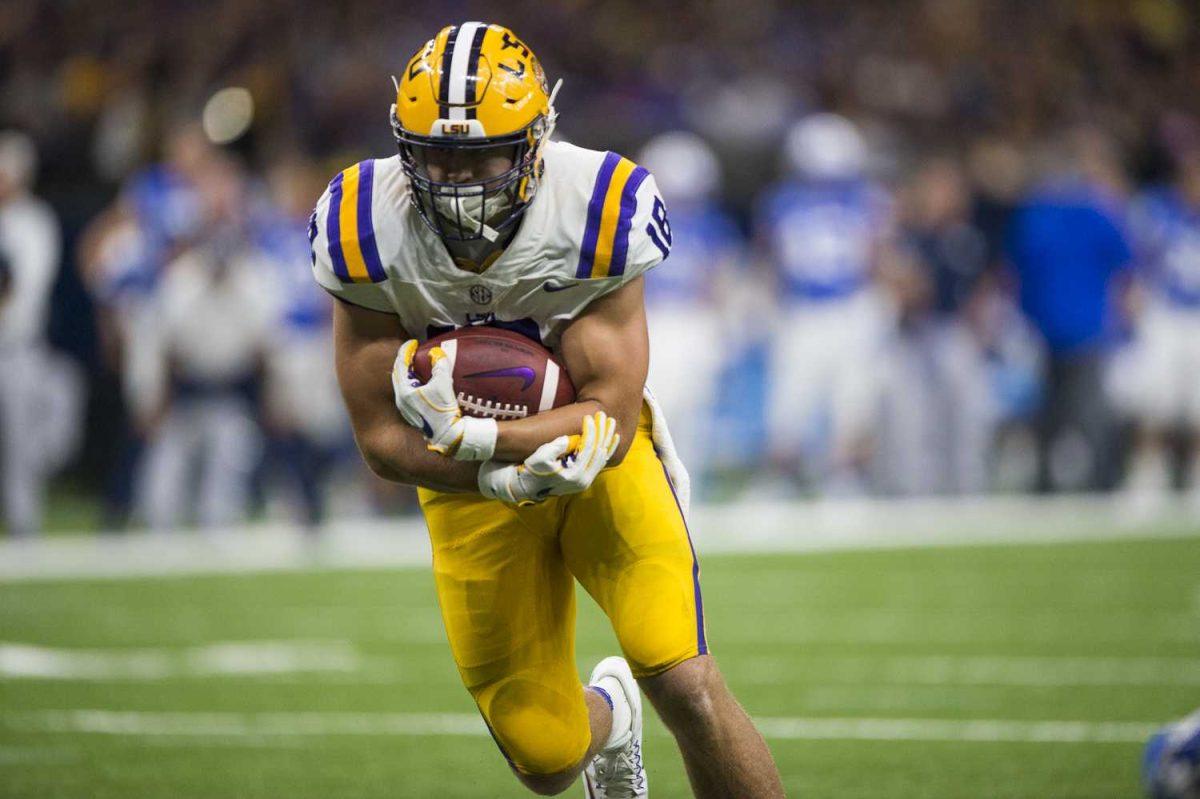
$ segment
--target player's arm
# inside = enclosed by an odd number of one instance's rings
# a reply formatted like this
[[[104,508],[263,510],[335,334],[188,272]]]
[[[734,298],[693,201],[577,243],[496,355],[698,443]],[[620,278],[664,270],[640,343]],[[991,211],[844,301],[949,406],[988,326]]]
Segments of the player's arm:
[[[375,474],[389,481],[412,484],[447,492],[478,492],[479,463],[454,460],[429,451],[421,432],[404,421],[395,406],[391,376],[397,349],[409,337],[394,314],[373,311],[339,299],[334,304],[335,366],[339,383],[350,417],[356,442],[368,466]]]
[[[600,410],[616,420],[621,442],[609,464],[619,463],[634,439],[642,404],[649,359],[649,346],[643,294],[643,277],[638,277],[616,290],[592,302],[584,312],[570,323],[561,336],[560,354],[576,390],[576,402],[522,419],[499,422],[494,457],[498,460],[521,461],[545,442],[561,435],[577,433],[583,418]]]

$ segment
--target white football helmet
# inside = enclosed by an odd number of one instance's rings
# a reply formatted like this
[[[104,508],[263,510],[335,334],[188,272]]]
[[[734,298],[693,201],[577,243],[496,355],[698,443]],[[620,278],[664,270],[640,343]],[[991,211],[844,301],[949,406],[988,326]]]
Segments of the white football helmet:
[[[719,192],[721,181],[720,166],[717,158],[711,147],[699,135],[684,131],[672,131],[655,136],[643,147],[636,160],[654,175],[657,185],[668,203],[676,204],[709,200]]]
[[[818,181],[851,179],[860,176],[867,169],[868,151],[865,140],[855,125],[847,119],[837,114],[823,112],[810,115],[797,122],[788,133],[785,144],[785,155],[788,165],[793,172],[805,178]]]

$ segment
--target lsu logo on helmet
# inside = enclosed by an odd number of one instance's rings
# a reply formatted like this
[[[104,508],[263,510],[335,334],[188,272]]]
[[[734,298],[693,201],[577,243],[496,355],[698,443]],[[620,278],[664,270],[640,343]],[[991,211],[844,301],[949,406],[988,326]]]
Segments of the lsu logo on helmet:
[[[414,203],[423,221],[445,240],[462,241],[497,238],[500,232],[514,225],[535,195],[542,172],[542,147],[553,131],[556,115],[544,71],[534,53],[510,30],[500,25],[470,22],[444,28],[409,60],[398,82],[391,122]],[[513,167],[503,174],[474,182],[454,183],[433,179],[426,167],[433,151],[486,150],[511,157]]]

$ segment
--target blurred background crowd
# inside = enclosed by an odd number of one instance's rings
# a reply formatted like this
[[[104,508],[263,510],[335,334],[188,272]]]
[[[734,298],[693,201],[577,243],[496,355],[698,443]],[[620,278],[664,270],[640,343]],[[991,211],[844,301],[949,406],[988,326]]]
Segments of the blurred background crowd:
[[[311,208],[331,174],[358,159],[394,153],[387,120],[392,74],[445,23],[491,19],[515,29],[540,57],[552,81],[561,76],[559,135],[582,146],[621,151],[653,170],[670,209],[674,253],[647,278],[652,344],[651,380],[704,497],[972,495],[1000,491],[1121,491],[1135,504],[1156,504],[1174,490],[1200,501],[1200,179],[1200,12],[1193,3],[982,0],[628,2],[624,0],[416,4],[223,1],[112,5],[66,0],[29,0],[0,7],[0,269],[0,469],[5,527],[16,534],[87,519],[102,529],[229,525],[247,518],[292,517],[315,529],[329,513],[380,513],[413,506],[410,492],[375,481],[358,462],[331,370],[330,300],[311,280],[305,228]]]

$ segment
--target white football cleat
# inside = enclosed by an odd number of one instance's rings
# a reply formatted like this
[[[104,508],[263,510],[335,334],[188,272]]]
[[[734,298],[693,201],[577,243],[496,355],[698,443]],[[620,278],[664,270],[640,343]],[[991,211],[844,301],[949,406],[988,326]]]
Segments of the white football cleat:
[[[642,706],[639,688],[626,661],[619,657],[608,657],[601,661],[592,672],[588,687],[598,688],[610,697],[613,707],[613,727],[606,745],[585,768],[583,776],[585,795],[588,799],[646,799],[648,795],[648,780],[642,760]]]

